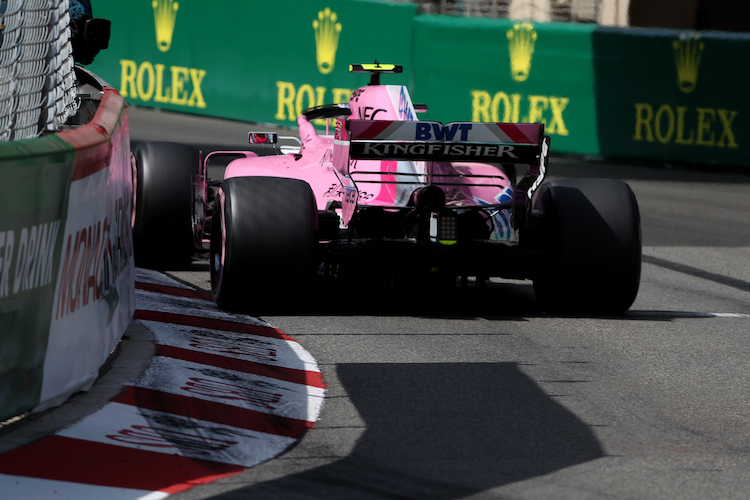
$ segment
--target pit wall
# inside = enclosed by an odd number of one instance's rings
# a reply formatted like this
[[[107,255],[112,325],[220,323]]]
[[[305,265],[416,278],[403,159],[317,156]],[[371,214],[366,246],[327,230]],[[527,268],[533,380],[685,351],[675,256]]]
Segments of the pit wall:
[[[132,318],[134,309],[134,269],[130,228],[133,194],[126,101],[113,89],[106,89],[93,121],[77,129],[36,139],[0,143],[0,175],[5,181],[0,203],[3,216],[0,220],[0,421],[32,411],[37,412],[59,404],[75,392],[88,389],[97,377],[100,369],[115,348]]]
[[[91,69],[116,85],[129,104],[195,114],[294,127],[301,110],[318,104],[347,101],[352,91],[367,82],[367,76],[348,74],[348,64],[378,61],[403,64],[405,75],[385,75],[382,82],[408,85],[414,102],[427,103],[431,110],[419,118],[444,121],[540,121],[546,124],[554,152],[667,162],[749,166],[748,134],[750,102],[741,98],[750,69],[750,59],[736,56],[750,48],[749,35],[714,32],[695,33],[670,30],[608,28],[571,23],[527,24],[501,19],[462,18],[418,14],[416,4],[358,0],[248,2],[225,0],[219,10],[185,2],[138,0],[125,9],[113,2],[97,5],[96,15],[114,21],[110,48],[100,54]]]

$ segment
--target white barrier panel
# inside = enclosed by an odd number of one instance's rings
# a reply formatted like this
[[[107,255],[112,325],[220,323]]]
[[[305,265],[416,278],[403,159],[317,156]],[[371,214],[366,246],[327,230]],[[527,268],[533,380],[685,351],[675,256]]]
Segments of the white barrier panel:
[[[61,258],[53,306],[52,317],[39,405],[32,411],[37,412],[60,404],[77,391],[89,389],[98,376],[99,369],[113,351],[131,320],[134,312],[134,266],[131,229],[132,197],[133,192],[127,117],[127,110],[121,97],[115,94],[113,99],[102,99],[105,122],[109,118],[111,132],[107,131],[107,124],[91,124],[89,130],[84,131],[83,148],[74,138],[62,136],[76,147],[76,164],[71,187]]]

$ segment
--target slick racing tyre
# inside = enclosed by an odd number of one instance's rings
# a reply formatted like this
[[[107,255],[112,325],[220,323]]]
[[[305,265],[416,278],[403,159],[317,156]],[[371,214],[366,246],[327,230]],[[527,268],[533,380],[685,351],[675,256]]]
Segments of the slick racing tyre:
[[[212,291],[216,304],[222,309],[254,313],[288,300],[308,284],[315,273],[316,227],[317,209],[313,192],[306,182],[294,179],[270,177],[236,177],[222,182],[214,205],[210,246],[210,264]]]
[[[192,176],[198,174],[200,163],[200,152],[192,147],[174,143],[160,142],[146,142],[140,144],[135,151],[137,177],[136,182],[136,215],[133,230],[135,262],[137,266],[163,270],[170,269],[183,269],[189,266],[194,252],[194,246],[192,222]]]
[[[639,286],[641,266],[641,236],[639,211],[635,195],[627,184],[621,181],[608,179],[559,179],[544,184],[537,196],[534,207],[542,210],[541,240],[543,259],[541,271],[534,281],[534,288],[538,303],[544,311],[552,313],[594,315],[616,315],[626,312],[635,300]]]

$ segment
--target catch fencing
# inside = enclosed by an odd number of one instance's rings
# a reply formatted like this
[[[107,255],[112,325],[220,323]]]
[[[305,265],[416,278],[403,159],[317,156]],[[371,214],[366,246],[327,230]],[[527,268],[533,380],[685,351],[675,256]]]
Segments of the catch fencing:
[[[0,5],[0,140],[5,141],[25,139],[37,137],[46,131],[57,131],[77,110],[74,64],[70,34],[69,0],[1,0]]]

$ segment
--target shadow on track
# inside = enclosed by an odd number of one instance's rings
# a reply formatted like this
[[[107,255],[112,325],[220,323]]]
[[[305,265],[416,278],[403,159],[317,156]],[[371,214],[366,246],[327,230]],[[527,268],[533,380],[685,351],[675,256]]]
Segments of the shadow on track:
[[[450,288],[419,286],[371,286],[334,279],[330,280],[321,279],[311,289],[298,293],[290,290],[287,295],[269,305],[256,308],[249,302],[246,313],[260,317],[273,316],[397,316],[443,318],[480,318],[494,320],[518,320],[528,316],[537,316],[542,313],[537,309],[532,282],[488,283],[484,288]]]
[[[472,280],[467,287],[437,285],[433,286],[417,281],[396,285],[376,285],[365,280],[328,278],[318,276],[312,285],[301,289],[288,288],[270,300],[266,289],[247,283],[248,297],[246,306],[234,312],[247,314],[261,318],[268,316],[400,316],[442,318],[461,318],[508,319],[521,320],[525,317],[543,314],[537,309],[532,281],[487,281],[485,286],[479,287]],[[179,271],[166,271],[167,275],[190,286],[196,287],[211,296],[208,261],[195,259],[189,268]],[[256,293],[263,299],[257,303],[252,300]]]
[[[390,317],[395,316],[442,319],[484,319],[494,321],[524,321],[530,318],[592,318],[592,316],[568,315],[547,315],[537,307],[532,283],[528,281],[489,282],[482,288],[433,288],[422,286],[392,286],[370,287],[340,280],[329,280],[319,279],[312,288],[300,293],[291,290],[274,305],[256,309],[249,303],[245,313],[263,319],[273,316],[332,316],[336,317],[359,316]],[[700,312],[631,309],[622,316],[597,316],[598,319],[620,321],[669,322],[677,320],[715,318],[715,314]],[[181,272],[166,272],[172,277],[190,286],[196,287],[210,295],[210,283],[205,279],[205,287],[199,287],[196,282],[183,279]],[[208,264],[202,261],[194,261],[188,272],[197,275],[207,271]],[[742,282],[743,286],[737,288],[746,289],[746,283]]]
[[[220,495],[215,499],[287,499],[292,498],[359,499],[402,498],[457,499],[507,484],[543,475],[604,456],[604,452],[589,426],[552,399],[513,363],[448,364],[343,364],[337,366],[337,375],[366,425],[366,431],[348,457],[318,468]]]

